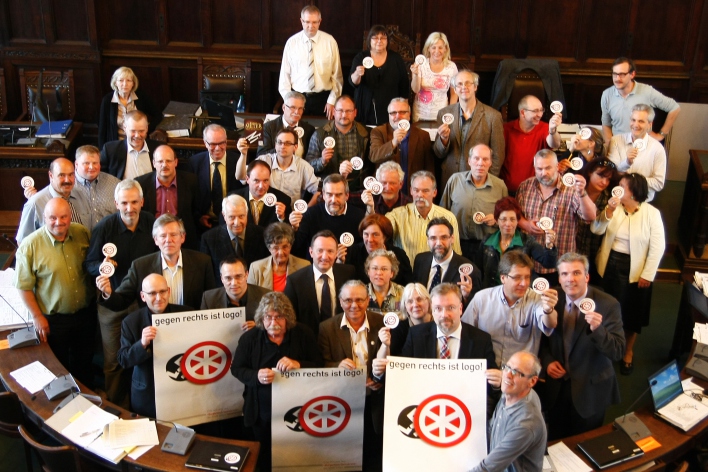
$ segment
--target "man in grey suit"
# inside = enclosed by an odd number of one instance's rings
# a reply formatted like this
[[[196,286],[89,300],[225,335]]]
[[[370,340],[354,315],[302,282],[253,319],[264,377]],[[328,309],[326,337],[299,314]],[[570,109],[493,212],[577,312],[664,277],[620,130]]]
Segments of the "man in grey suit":
[[[603,424],[606,406],[620,402],[619,390],[613,363],[622,359],[625,347],[625,340],[619,302],[611,296],[589,285],[589,263],[585,256],[570,252],[560,257],[557,264],[561,289],[556,307],[558,314],[558,325],[552,334],[542,340],[540,355],[546,380],[540,392],[548,424],[549,440],[570,436],[594,429]],[[580,311],[581,301],[587,298],[592,299],[596,305],[594,311]]]
[[[223,287],[221,287],[204,292],[201,303],[201,309],[212,309],[238,307],[243,306],[246,310],[246,321],[242,326],[243,332],[255,327],[254,317],[262,296],[271,290],[247,283],[248,273],[246,261],[240,257],[232,255],[221,261],[220,268],[220,276]]]
[[[95,283],[102,294],[100,303],[115,311],[126,309],[131,303],[139,297],[141,284],[144,278],[151,273],[164,275],[170,288],[170,296],[169,303],[194,307],[200,306],[201,298],[204,291],[216,287],[210,257],[195,251],[181,248],[185,238],[185,228],[181,220],[170,213],[161,216],[155,221],[152,232],[155,243],[159,248],[160,252],[137,258],[132,264],[127,274],[117,289],[112,290],[109,278],[105,275],[98,276]],[[142,300],[138,302],[141,307],[146,305]]]

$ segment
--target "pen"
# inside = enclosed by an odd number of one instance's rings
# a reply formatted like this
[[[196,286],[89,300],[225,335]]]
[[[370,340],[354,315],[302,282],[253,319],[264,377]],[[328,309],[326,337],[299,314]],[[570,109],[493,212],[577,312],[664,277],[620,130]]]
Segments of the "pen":
[[[100,432],[101,430],[102,429],[98,429],[91,431],[82,433],[80,436],[80,437],[84,437],[93,435]]]

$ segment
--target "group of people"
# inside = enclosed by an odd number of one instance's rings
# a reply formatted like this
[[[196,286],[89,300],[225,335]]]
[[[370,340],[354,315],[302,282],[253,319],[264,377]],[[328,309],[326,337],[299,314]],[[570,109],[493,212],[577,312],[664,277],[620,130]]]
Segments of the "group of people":
[[[227,148],[227,132],[217,124],[204,129],[204,151],[179,164],[172,148],[147,138],[152,118],[131,69],[118,68],[111,82],[114,91],[101,104],[101,149],[88,145],[78,148],[74,163],[61,157],[52,162],[46,189],[28,188],[17,237],[16,283],[41,339],[80,381],[93,386],[91,341],[98,323],[104,350],[105,392],[110,400],[145,416],[156,416],[151,344],[160,329],[152,326],[150,314],[244,306],[247,319],[230,370],[245,386],[243,415],[230,434],[259,439],[264,470],[270,467],[270,386],[275,372],[310,367],[367,368],[367,388],[363,453],[365,471],[381,467],[384,388],[388,355],[443,359],[480,358],[487,362],[489,453],[477,470],[540,469],[546,441],[600,427],[607,406],[620,400],[613,362],[628,376],[634,368],[633,347],[642,328],[648,324],[652,284],[666,245],[661,214],[649,203],[665,183],[666,156],[661,142],[680,110],[674,101],[636,80],[633,61],[620,57],[611,68],[614,84],[602,97],[602,130],[586,127],[570,140],[568,153],[560,153],[560,112],[543,122],[543,97],[526,96],[519,102],[519,118],[503,124],[500,113],[475,99],[479,76],[452,64],[446,36],[433,32],[424,46],[425,62],[411,65],[411,81],[401,57],[388,49],[386,28],[373,26],[366,41],[371,48],[355,57],[350,76],[356,97],[341,95],[342,72],[335,39],[318,29],[322,18],[316,6],[306,6],[301,13],[302,30],[285,45],[279,88],[284,100],[282,118],[268,122],[256,158],[248,162],[248,141],[239,139],[236,152]],[[660,132],[653,132],[654,105],[670,113]],[[307,114],[324,114],[331,120],[317,130],[301,118]],[[437,120],[436,139],[412,124],[417,120]],[[393,330],[384,326],[382,314],[397,312],[402,322]],[[533,283],[538,276],[547,280],[540,289]]]

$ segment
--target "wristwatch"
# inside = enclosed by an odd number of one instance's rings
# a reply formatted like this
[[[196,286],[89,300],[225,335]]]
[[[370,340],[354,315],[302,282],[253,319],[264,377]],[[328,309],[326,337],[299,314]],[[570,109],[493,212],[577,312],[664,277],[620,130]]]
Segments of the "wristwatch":
[[[668,133],[666,133],[660,130],[659,134],[663,137],[666,137]]]

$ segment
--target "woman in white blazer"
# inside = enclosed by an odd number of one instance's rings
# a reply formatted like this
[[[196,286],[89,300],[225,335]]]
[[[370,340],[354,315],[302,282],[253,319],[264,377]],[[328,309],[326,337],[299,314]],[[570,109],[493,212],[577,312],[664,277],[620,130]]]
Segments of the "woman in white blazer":
[[[306,266],[310,265],[309,261],[291,255],[290,253],[294,239],[294,231],[290,226],[284,223],[273,223],[265,229],[264,236],[266,245],[271,254],[269,257],[252,262],[248,274],[247,283],[257,285],[278,292],[283,292],[287,276]]]
[[[598,272],[603,278],[603,288],[620,302],[626,340],[625,354],[620,369],[622,375],[630,375],[633,370],[633,347],[642,327],[648,326],[653,282],[665,249],[665,238],[663,222],[659,210],[645,202],[648,196],[648,185],[645,177],[636,173],[622,175],[620,186],[623,190],[623,195],[618,196],[614,190],[606,208],[591,225],[591,231],[596,234],[605,234],[596,260]]]

